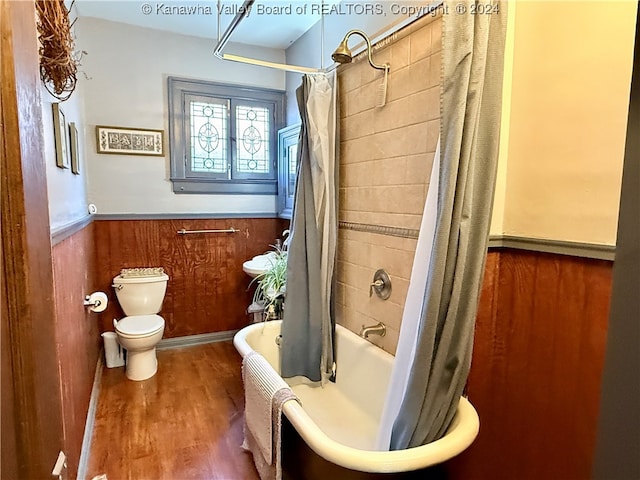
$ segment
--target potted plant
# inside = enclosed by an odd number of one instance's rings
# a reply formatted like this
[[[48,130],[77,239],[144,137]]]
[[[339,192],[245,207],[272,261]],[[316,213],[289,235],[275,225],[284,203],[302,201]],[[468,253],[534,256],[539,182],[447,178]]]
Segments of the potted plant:
[[[275,254],[271,260],[271,267],[262,274],[255,277],[251,283],[258,283],[253,297],[253,302],[264,306],[265,316],[265,320],[280,319],[282,315],[284,296],[286,292],[287,253],[280,248],[275,247]]]

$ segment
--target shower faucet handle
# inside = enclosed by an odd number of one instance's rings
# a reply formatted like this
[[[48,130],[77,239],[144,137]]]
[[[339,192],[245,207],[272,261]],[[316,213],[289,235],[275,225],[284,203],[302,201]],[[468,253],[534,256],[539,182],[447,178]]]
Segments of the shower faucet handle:
[[[384,282],[380,279],[374,281],[374,282],[370,284],[369,297],[373,296],[374,291],[379,295],[378,291],[381,291],[384,287]]]
[[[373,281],[370,285],[369,296],[372,297],[374,292],[375,292],[377,296],[383,300],[389,299],[392,290],[391,285],[391,281],[389,275],[382,269],[380,269],[375,272],[374,276]]]

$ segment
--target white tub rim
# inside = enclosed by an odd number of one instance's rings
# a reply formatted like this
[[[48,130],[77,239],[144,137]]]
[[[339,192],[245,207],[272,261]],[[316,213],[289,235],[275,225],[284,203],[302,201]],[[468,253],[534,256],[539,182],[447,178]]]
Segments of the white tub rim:
[[[471,445],[479,433],[479,417],[473,405],[465,398],[461,397],[456,414],[447,434],[437,441],[418,447],[394,451],[384,451],[362,450],[347,446],[332,439],[325,434],[297,401],[287,401],[283,407],[283,412],[299,434],[313,451],[328,461],[348,469],[370,473],[391,473],[416,470],[433,466],[453,458]],[[243,357],[253,350],[246,340],[247,334],[265,327],[264,323],[256,323],[241,329],[234,337],[233,344]],[[274,326],[282,321],[271,321]],[[337,324],[335,328],[345,328]]]

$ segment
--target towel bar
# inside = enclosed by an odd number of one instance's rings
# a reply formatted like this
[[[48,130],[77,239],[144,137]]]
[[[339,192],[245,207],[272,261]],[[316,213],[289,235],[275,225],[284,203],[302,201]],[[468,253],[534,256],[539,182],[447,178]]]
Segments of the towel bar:
[[[178,236],[179,235],[195,234],[206,233],[236,233],[240,231],[232,227],[228,229],[208,230],[187,230],[183,228],[183,229],[177,231]]]

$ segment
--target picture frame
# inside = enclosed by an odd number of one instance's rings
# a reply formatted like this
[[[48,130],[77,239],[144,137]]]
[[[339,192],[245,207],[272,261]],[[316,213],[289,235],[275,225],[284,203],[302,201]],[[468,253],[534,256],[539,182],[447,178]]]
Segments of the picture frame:
[[[70,149],[71,159],[71,170],[73,174],[78,175],[80,174],[79,165],[78,136],[77,129],[74,122],[69,122]]]
[[[56,164],[59,168],[65,169],[70,167],[70,163],[68,147],[67,125],[64,113],[59,103],[52,103],[54,135],[55,140]]]
[[[97,153],[104,154],[139,155],[164,156],[164,130],[145,129],[130,127],[118,127],[97,125],[96,128],[96,137]]]

